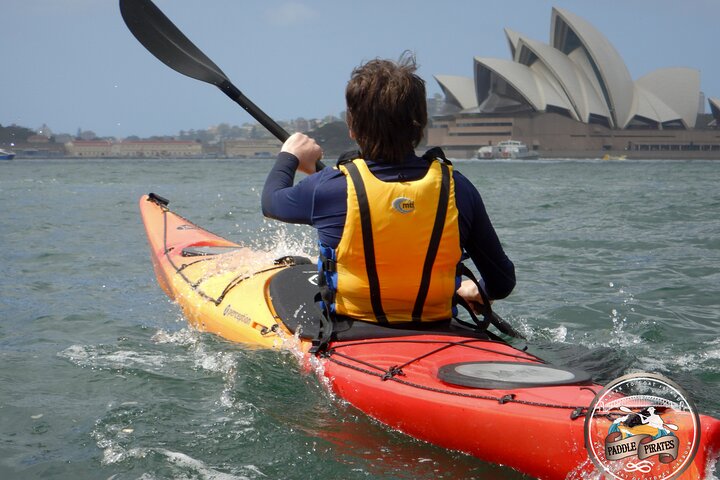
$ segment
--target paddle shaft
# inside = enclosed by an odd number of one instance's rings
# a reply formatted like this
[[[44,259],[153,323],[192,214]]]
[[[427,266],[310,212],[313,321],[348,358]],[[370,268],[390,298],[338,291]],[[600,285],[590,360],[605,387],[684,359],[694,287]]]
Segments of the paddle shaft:
[[[229,80],[225,80],[222,84],[217,85],[227,96],[238,104],[252,116],[281,142],[285,142],[289,138],[289,133],[250,100],[234,85]]]

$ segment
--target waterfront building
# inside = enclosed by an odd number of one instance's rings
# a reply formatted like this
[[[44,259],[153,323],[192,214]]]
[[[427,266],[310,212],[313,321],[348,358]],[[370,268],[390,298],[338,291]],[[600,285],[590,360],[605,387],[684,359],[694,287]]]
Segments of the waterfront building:
[[[154,141],[142,140],[140,141],[125,141],[113,144],[113,156],[125,157],[176,158],[202,156],[202,143],[194,141],[166,140]]]
[[[112,148],[113,144],[111,141],[101,140],[74,140],[65,143],[65,151],[68,156],[76,157],[97,158],[109,157],[112,156]]]
[[[596,156],[603,152],[619,150],[640,156],[647,152],[693,152],[689,156],[720,156],[720,133],[700,104],[700,72],[691,68],[661,68],[634,81],[620,55],[605,36],[587,21],[564,9],[552,8],[549,44],[534,40],[509,29],[505,29],[511,60],[474,57],[474,78],[439,75],[434,76],[445,96],[446,109],[440,114],[433,117],[428,133],[428,144],[441,146],[453,157],[470,157],[481,147],[511,138],[522,142],[546,156]]]
[[[282,142],[274,138],[261,139],[226,140],[224,143],[224,152],[225,156],[233,158],[267,158],[274,157],[280,150],[282,146]]]
[[[199,142],[189,141],[168,140],[160,141],[146,141],[148,140],[115,142],[103,140],[75,140],[65,144],[67,156],[91,158],[119,157],[138,158],[172,158],[193,157],[202,156],[202,146]]]

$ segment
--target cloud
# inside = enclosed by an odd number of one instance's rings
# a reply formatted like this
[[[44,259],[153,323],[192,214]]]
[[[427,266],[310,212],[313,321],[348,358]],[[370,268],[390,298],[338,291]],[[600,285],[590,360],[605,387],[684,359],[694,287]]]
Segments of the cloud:
[[[306,5],[299,3],[292,2],[290,3],[286,3],[276,8],[271,9],[266,12],[266,15],[270,23],[274,25],[283,27],[297,25],[309,22],[316,18],[318,16],[317,12]]]

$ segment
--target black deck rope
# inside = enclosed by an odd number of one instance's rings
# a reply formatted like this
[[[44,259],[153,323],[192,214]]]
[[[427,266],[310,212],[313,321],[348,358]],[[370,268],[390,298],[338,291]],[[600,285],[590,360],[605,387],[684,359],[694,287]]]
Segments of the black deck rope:
[[[381,339],[372,341],[346,343],[341,345],[335,345],[322,357],[340,366],[373,376],[377,377],[384,381],[392,380],[404,385],[428,391],[462,397],[495,401],[502,405],[510,403],[547,408],[556,408],[572,410],[570,417],[573,421],[587,413],[588,406],[566,405],[531,401],[519,399],[515,393],[506,394],[502,396],[485,395],[439,388],[420,384],[398,378],[398,376],[405,376],[402,368],[446,349],[454,346],[478,350],[523,360],[533,360],[543,364],[548,363],[534,355],[527,353],[523,356],[481,347],[470,343],[475,342],[496,343],[506,345],[502,342],[495,342],[491,340],[471,339],[456,342],[437,340],[426,340]],[[443,345],[429,352],[408,361],[401,365],[395,365],[386,369],[366,361],[355,358],[337,350],[347,347],[370,344],[375,343],[442,343]],[[344,359],[352,363],[340,360],[336,357]],[[587,386],[582,389],[589,389]]]
[[[190,287],[194,291],[202,298],[219,306],[229,292],[243,281],[248,279],[257,274],[278,269],[285,268],[285,265],[275,265],[269,268],[261,270],[249,275],[247,274],[239,275],[229,282],[221,294],[218,298],[214,298],[201,290],[199,286],[205,279],[204,277],[194,282],[189,279],[183,271],[188,266],[199,262],[209,260],[216,255],[209,256],[191,263],[178,266],[168,254],[174,248],[168,248],[167,243],[168,226],[167,217],[169,210],[166,206],[159,205],[163,212],[163,251],[169,263],[175,271]],[[200,227],[181,216],[176,213],[172,213],[188,224],[200,229]]]
[[[516,394],[512,393],[511,394],[507,394],[500,398],[498,401],[501,405],[512,401],[516,398]]]
[[[198,263],[203,262],[210,260],[213,256],[204,256],[200,258],[190,262],[191,263],[184,263],[177,269],[177,273],[189,267]]]
[[[395,366],[391,366],[381,378],[384,381],[388,380],[396,376],[405,376],[405,374],[402,369],[401,367]]]
[[[499,341],[483,339],[471,338],[461,341],[432,340],[430,339],[407,339],[387,338],[367,341],[361,341],[344,343],[340,345],[333,345],[333,350],[337,351],[338,349],[360,345],[364,345],[380,343],[418,343],[425,344],[438,343],[443,344],[441,348],[428,354],[425,354],[402,365],[405,366],[429,355],[453,346],[459,346],[476,350],[492,353],[499,355],[522,360],[529,360],[544,364],[548,362],[528,352],[521,352],[523,355],[500,351],[471,344],[474,342],[507,346],[509,345],[503,341]]]
[[[441,342],[443,345],[418,357],[411,359],[400,365],[393,366],[386,370],[380,367],[337,351],[338,348],[341,348],[354,345],[358,345],[360,343],[338,345],[333,347],[333,348],[328,356],[336,355],[341,357],[380,371],[383,372],[383,380],[396,375],[405,375],[402,372],[402,368],[448,348],[455,346],[464,346],[465,341],[462,342]],[[365,342],[362,344],[373,343],[379,343],[377,342]],[[466,341],[471,341],[476,339],[469,339]],[[378,342],[382,344],[386,342]]]
[[[190,280],[175,263],[169,255],[169,252],[172,251],[172,248],[169,249],[167,245],[167,239],[168,227],[167,216],[169,209],[165,206],[161,206],[163,213],[163,248],[164,254],[170,264],[175,270],[178,275],[194,290],[203,298],[208,301],[214,302],[214,299],[197,288],[193,284]],[[183,217],[177,216],[186,221]],[[193,223],[188,221],[188,223]]]
[[[333,358],[333,354],[327,356],[328,360],[340,366],[373,376],[380,378],[381,380],[394,381],[400,384],[427,391],[467,398],[494,401],[502,405],[510,403],[514,403],[522,405],[546,408],[567,409],[572,410],[571,419],[575,419],[582,415],[574,416],[577,411],[586,412],[589,407],[583,406],[554,404],[517,399],[514,394],[506,395],[500,397],[496,396],[450,390],[420,384],[389,375],[384,371],[378,372],[374,372],[364,368],[346,363]]]
[[[397,368],[401,369],[404,367],[416,362],[447,349],[451,348],[453,346],[464,346],[468,343],[476,339],[468,339],[463,341],[455,342],[447,342],[443,345],[420,356],[412,359],[397,367]]]
[[[258,274],[263,273],[270,271],[287,268],[285,265],[274,265],[274,266],[264,269],[253,272],[254,273],[240,275],[236,277],[230,282],[226,286],[222,293],[220,295],[215,301],[216,305],[219,305],[224,299],[227,294],[241,283],[246,280],[251,278]]]

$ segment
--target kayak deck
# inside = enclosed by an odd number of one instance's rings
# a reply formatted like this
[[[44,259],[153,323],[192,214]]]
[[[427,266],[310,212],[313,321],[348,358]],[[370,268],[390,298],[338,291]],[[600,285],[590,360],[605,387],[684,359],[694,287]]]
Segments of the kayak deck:
[[[603,386],[592,383],[584,373],[553,366],[530,354],[453,325],[441,326],[438,331],[379,328],[366,322],[340,325],[338,336],[319,357],[309,354],[312,326],[318,313],[312,303],[314,265],[292,266],[293,261],[275,261],[269,254],[242,247],[205,230],[167,209],[161,202],[143,196],[140,206],[156,275],[163,290],[180,305],[190,324],[199,330],[214,333],[229,340],[262,347],[296,348],[308,364],[312,363],[338,396],[378,421],[414,437],[450,449],[462,451],[493,463],[503,464],[539,478],[582,478],[595,469],[585,448],[584,420],[588,407]],[[720,421],[702,415],[703,443],[692,464],[680,478],[701,478],[720,445]],[[688,415],[672,417],[682,440],[692,423]]]

